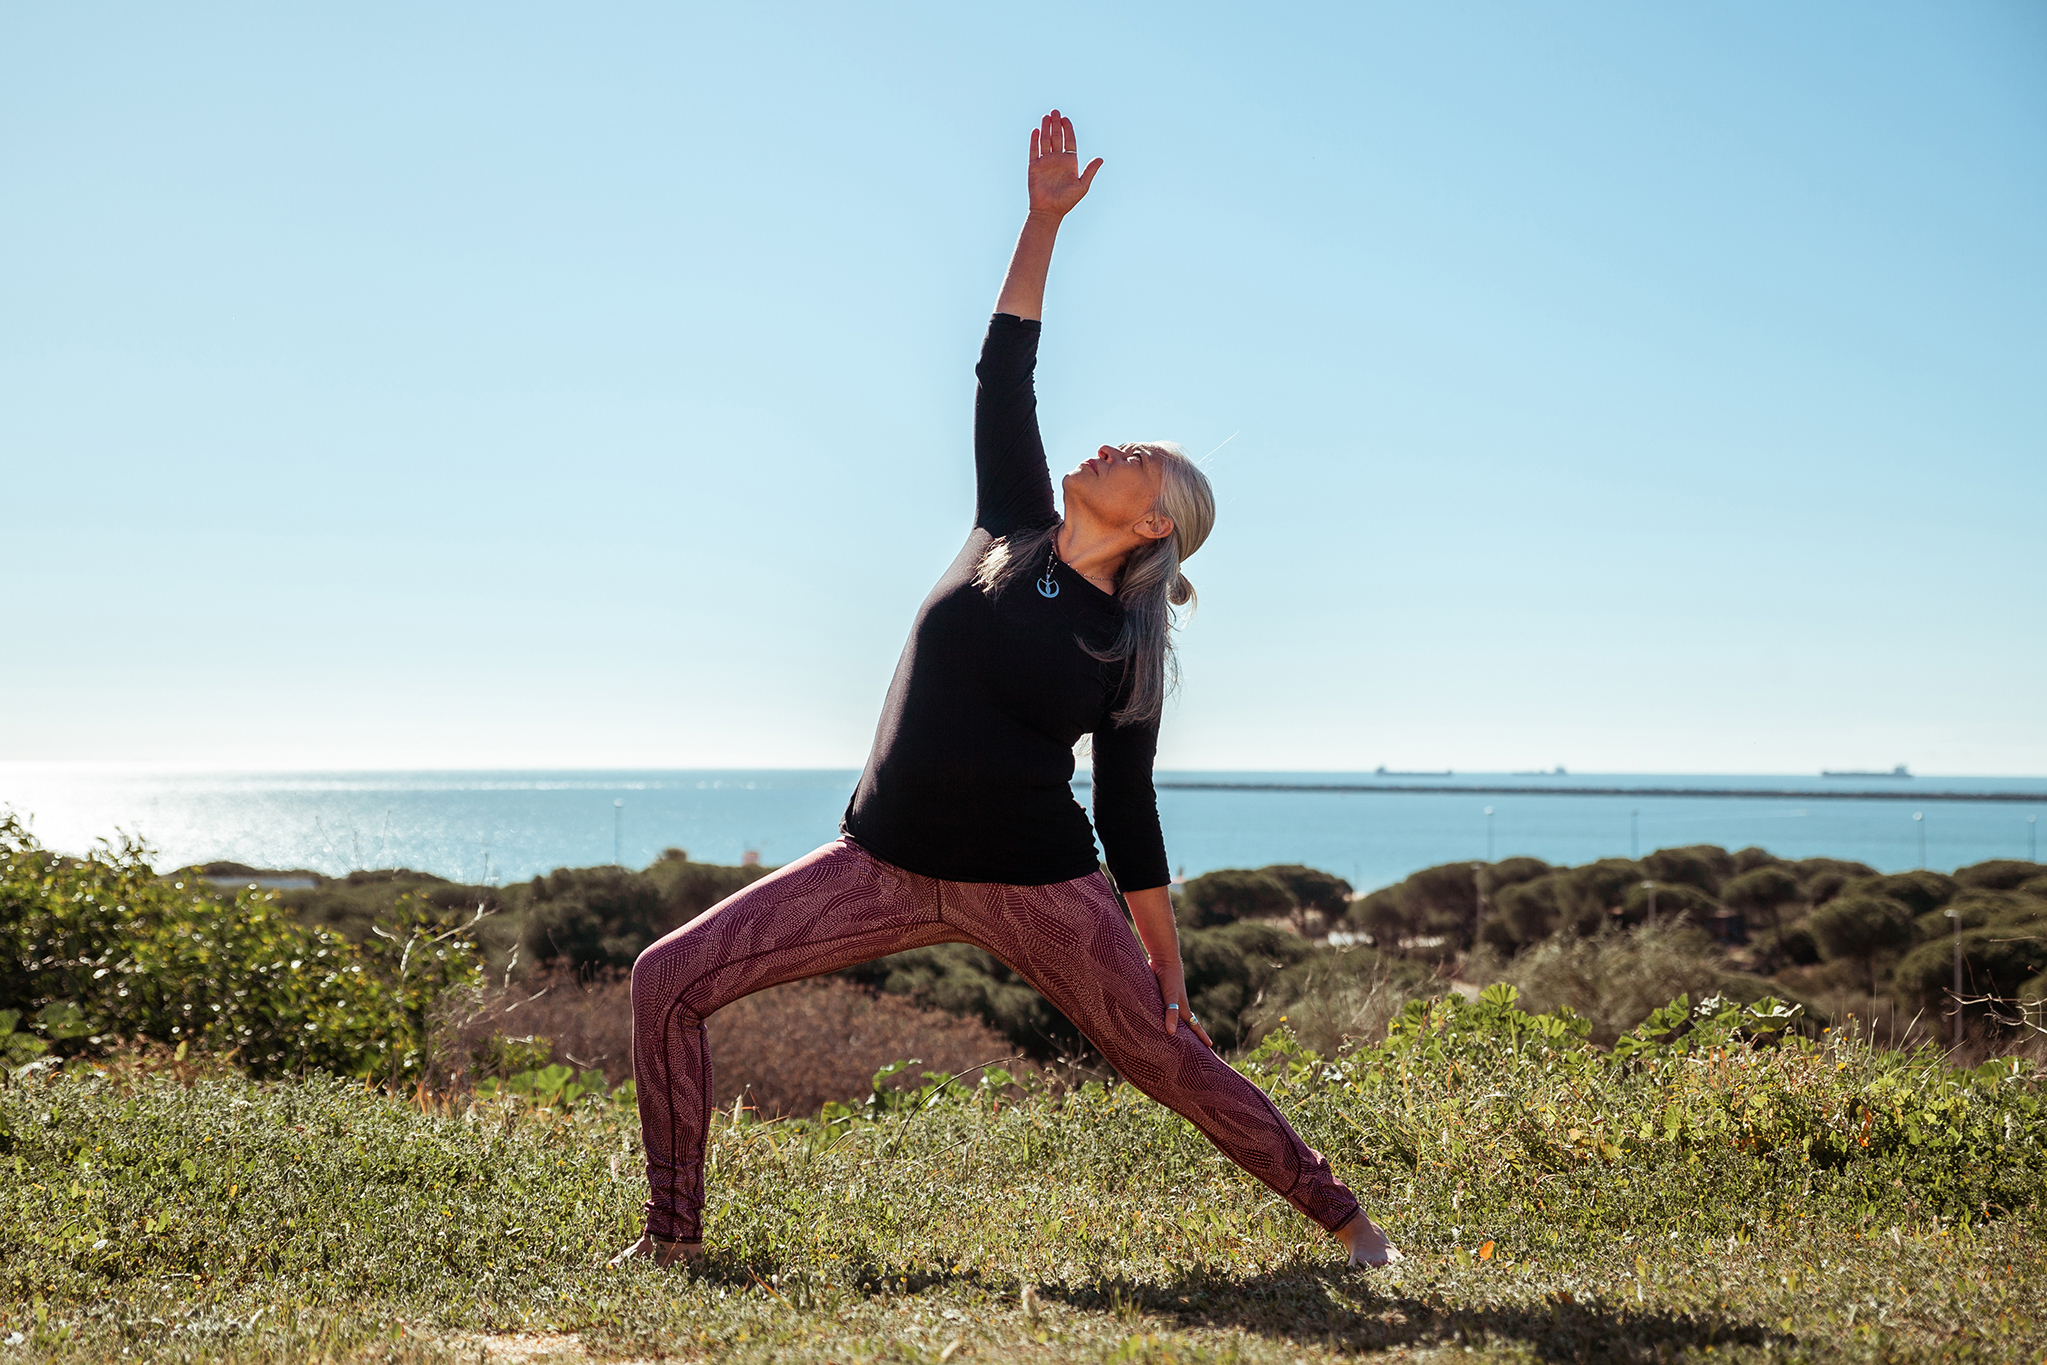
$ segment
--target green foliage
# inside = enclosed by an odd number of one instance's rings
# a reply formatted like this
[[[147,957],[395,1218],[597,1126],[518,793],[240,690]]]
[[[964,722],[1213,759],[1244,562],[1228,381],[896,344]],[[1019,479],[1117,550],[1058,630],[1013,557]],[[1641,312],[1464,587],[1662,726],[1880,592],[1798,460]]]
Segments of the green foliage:
[[[1712,845],[1695,845],[1658,850],[1641,861],[1647,879],[1659,882],[1681,884],[1695,889],[1709,899],[1717,899],[1721,887],[1737,873],[1734,860],[1725,849]]]
[[[1881,957],[1908,947],[1914,940],[1916,929],[1913,912],[1905,902],[1887,895],[1850,890],[1817,910],[1805,923],[1827,960],[1847,959],[1864,963],[1872,996],[1877,990],[1875,962]]]
[[[1741,873],[1730,880],[1721,888],[1720,899],[1726,907],[1748,914],[1774,914],[1781,906],[1800,900],[1802,892],[1799,882],[1791,872],[1779,865],[1763,865]]]
[[[1739,875],[1764,867],[1784,867],[1788,865],[1787,861],[1759,847],[1751,846],[1742,849],[1733,854],[1731,860],[1735,874]]]
[[[1288,1364],[1301,1359],[1441,1355],[1498,1360],[2040,1360],[2047,1338],[2037,1307],[2047,1293],[2047,1123],[2036,1073],[2013,1063],[1955,1072],[1930,1055],[1879,1052],[1842,1035],[1784,1037],[1786,1009],[1679,1004],[1608,1053],[1586,1045],[1582,1020],[1526,1013],[1509,991],[1411,1005],[1381,1045],[1328,1056],[1278,1030],[1243,1066],[1409,1253],[1390,1271],[1342,1271],[1335,1246],[1184,1123],[1125,1084],[1019,1094],[1007,1083],[884,1068],[873,1104],[799,1123],[714,1114],[707,1138],[706,1260],[690,1273],[600,1267],[639,1228],[644,1190],[634,1115],[614,1105],[482,1101],[452,1110],[318,1077],[266,1083],[81,1066],[0,1088],[0,1336],[31,1359],[468,1360],[507,1353],[501,1333],[539,1334],[526,1350],[597,1355],[759,1361],[994,1359]]]
[[[1331,916],[1341,916],[1348,910],[1353,889],[1350,883],[1327,872],[1297,864],[1283,864],[1265,867],[1260,871],[1282,885],[1299,908]]]
[[[1490,911],[1480,933],[1483,941],[1502,953],[1517,953],[1556,934],[1584,937],[1601,932],[1611,920],[1610,910],[1624,902],[1629,889],[1644,879],[1643,864],[1630,860],[1608,859],[1574,868],[1549,868],[1535,859],[1514,859],[1487,867],[1484,874]]]
[[[1849,882],[1876,874],[1874,869],[1861,862],[1821,857],[1798,860],[1791,865],[1799,879],[1807,902],[1816,907],[1824,904],[1838,894]]]
[[[851,967],[838,974],[845,979],[909,999],[921,1007],[979,1019],[1008,1039],[1020,1051],[1040,1059],[1080,1055],[1089,1047],[1077,1029],[1018,974],[992,955],[968,944],[948,943],[900,953]]]
[[[1902,873],[1859,878],[1844,886],[1840,894],[1845,898],[1850,896],[1888,898],[1903,904],[1914,917],[1943,907],[1960,889],[1955,879],[1922,869]]]
[[[578,970],[597,968],[629,969],[640,953],[666,931],[667,921],[660,889],[649,877],[621,868],[599,867],[582,869],[558,869],[546,878],[535,877],[520,946],[529,960],[542,964],[562,963]]]
[[[1623,922],[1631,924],[1651,922],[1666,923],[1686,921],[1696,926],[1708,924],[1720,905],[1709,893],[1684,882],[1652,882],[1646,885],[1638,882],[1628,889],[1621,904]]]
[[[567,966],[579,971],[628,970],[646,946],[767,873],[769,869],[696,864],[684,858],[665,858],[641,873],[615,867],[559,869],[545,877],[535,877],[525,890],[521,951],[526,961]]]
[[[2036,988],[2028,989],[2033,978],[2047,972],[2047,915],[2030,924],[2001,922],[1964,930],[1960,936],[1963,961],[1963,993],[1969,997],[1983,996],[2012,1000],[2040,998]],[[1904,956],[1892,974],[1892,991],[1901,999],[1932,1011],[1952,1010],[1954,947],[1952,936],[1925,941]],[[1970,1013],[1983,1014],[1981,1005],[1970,1009]]]
[[[2041,864],[2020,860],[1992,860],[1956,869],[1952,879],[1963,888],[1997,891],[2016,890],[2029,880],[2043,874]]]
[[[245,889],[223,903],[195,877],[160,879],[147,867],[141,847],[104,848],[85,859],[63,858],[43,850],[19,822],[0,816],[0,1003],[61,1057],[103,1053],[122,1041],[146,1041],[233,1058],[255,1076],[319,1068],[347,1075],[411,1076],[421,1065],[427,1007],[443,989],[475,979],[476,953],[461,930],[416,901],[403,902],[393,923],[366,946],[303,924],[268,897]]]
[[[1241,920],[1292,916],[1298,905],[1287,886],[1268,872],[1239,869],[1222,869],[1199,876],[1184,884],[1176,898],[1175,915],[1180,926],[1187,929],[1215,928]]]
[[[479,1100],[507,1099],[533,1108],[573,1111],[580,1105],[614,1105],[632,1110],[636,1099],[635,1083],[629,1080],[612,1089],[604,1073],[596,1069],[577,1070],[561,1063],[517,1072],[503,1079],[488,1077],[476,1082],[475,1093]]]
[[[1696,999],[1718,996],[1750,1002],[1771,993],[1784,994],[1784,988],[1752,975],[1733,971],[1698,929],[1665,921],[1655,925],[1601,933],[1588,938],[1558,937],[1546,941],[1506,963],[1501,978],[1517,987],[1527,1008],[1542,1011],[1566,1010],[1591,1022],[1593,1041],[1607,1046],[1626,1034],[1658,1007],[1678,996]]]

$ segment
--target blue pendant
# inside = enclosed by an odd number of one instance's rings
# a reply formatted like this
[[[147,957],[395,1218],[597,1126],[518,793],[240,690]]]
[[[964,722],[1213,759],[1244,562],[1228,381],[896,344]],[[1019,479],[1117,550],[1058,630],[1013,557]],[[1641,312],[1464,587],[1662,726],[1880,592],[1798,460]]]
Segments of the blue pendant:
[[[1048,599],[1057,597],[1061,590],[1060,584],[1048,574],[1045,578],[1038,581],[1035,586],[1040,595]]]

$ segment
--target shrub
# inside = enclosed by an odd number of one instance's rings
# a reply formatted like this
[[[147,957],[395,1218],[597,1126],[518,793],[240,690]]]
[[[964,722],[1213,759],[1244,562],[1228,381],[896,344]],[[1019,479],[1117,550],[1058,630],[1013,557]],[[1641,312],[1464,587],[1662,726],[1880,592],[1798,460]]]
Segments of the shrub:
[[[921,1008],[975,1018],[1008,1040],[1013,1048],[1039,1059],[1076,1056],[1089,1049],[1086,1040],[1070,1022],[1021,977],[989,953],[967,944],[945,943],[888,956],[843,970],[837,977],[911,1001]]]
[[[423,1061],[429,1006],[442,991],[477,979],[476,951],[463,930],[415,899],[400,903],[396,918],[365,946],[300,922],[270,896],[242,889],[230,903],[217,899],[194,874],[167,880],[155,876],[140,845],[104,846],[82,860],[50,854],[14,818],[0,815],[0,1006],[33,1020],[59,1056],[106,1052],[125,1039],[228,1056],[253,1075],[270,1076],[309,1069],[395,1078],[416,1074]]]
[[[1719,904],[1711,895],[1689,884],[1661,882],[1646,884],[1638,883],[1628,889],[1621,906],[1623,920],[1626,924],[1671,923],[1682,921],[1701,927],[1709,923]]]
[[[1841,895],[1873,896],[1892,899],[1903,903],[1914,917],[1940,908],[1956,895],[1959,887],[1955,879],[1922,869],[1902,873],[1865,877],[1849,882],[1842,890]]]
[[[1739,874],[1723,886],[1719,900],[1728,907],[1751,915],[1762,913],[1774,916],[1779,907],[1801,899],[1801,888],[1796,878],[1781,866],[1764,865]]]
[[[1191,1005],[1219,1049],[1230,1050],[1243,1043],[1245,1013],[1260,1004],[1279,976],[1293,966],[1326,952],[1295,935],[1268,924],[1244,922],[1213,929],[1190,931],[1182,936],[1182,957]]]
[[[1850,881],[1875,874],[1875,869],[1859,862],[1821,857],[1800,860],[1790,865],[1799,879],[1806,901],[1816,907],[1832,899]]]
[[[1776,934],[1772,950],[1780,959],[1799,966],[1811,966],[1819,963],[1822,959],[1818,942],[1807,925],[1797,924],[1782,929]]]
[[[1785,867],[1788,861],[1758,847],[1748,846],[1731,855],[1735,874],[1739,875],[1764,867]]]
[[[1960,935],[1963,961],[1963,988],[1965,995],[2012,1000],[2026,998],[2031,979],[2047,971],[2047,928],[2028,933],[2018,926],[2006,925],[1967,929]],[[1892,988],[1900,999],[1929,1010],[1952,1008],[1954,944],[1952,936],[1926,941],[1905,955],[1893,973]]]
[[[1429,969],[1365,948],[1317,953],[1270,977],[1264,992],[1236,1015],[1237,1047],[1255,1047],[1275,1030],[1284,1027],[1304,1046],[1327,1055],[1377,1042],[1384,1036],[1388,1023],[1410,1001],[1439,993],[1440,983]]]
[[[1354,930],[1369,935],[1374,945],[1382,949],[1397,949],[1403,939],[1410,936],[1412,928],[1397,887],[1387,887],[1370,893],[1354,902],[1345,917],[1345,923]]]
[[[1759,978],[1726,971],[1710,940],[1695,928],[1660,920],[1657,924],[1581,938],[1555,938],[1537,945],[1505,967],[1500,978],[1515,987],[1528,1009],[1540,1011],[1567,1009],[1588,1021],[1591,1039],[1608,1045],[1638,1025],[1656,1009],[1682,993],[1697,998],[1718,995],[1747,1000],[1760,999],[1771,986]]]
[[[1765,953],[1780,938],[1783,928],[1783,908],[1802,900],[1802,890],[1795,876],[1786,868],[1774,862],[1757,865],[1739,873],[1721,888],[1721,902],[1729,908],[1744,915],[1754,931],[1761,935],[1767,924],[1767,936],[1761,940]]]
[[[630,968],[639,954],[670,928],[660,888],[650,877],[620,868],[598,867],[583,869],[559,869],[545,878],[534,878],[521,947],[530,960],[542,965],[561,964],[578,971]]]
[[[1992,860],[1957,869],[1952,879],[1963,888],[1999,891],[2016,890],[2031,878],[2041,875],[2041,864],[2020,860]]]
[[[1296,928],[1306,934],[1306,912],[1317,912],[1333,923],[1349,910],[1352,888],[1350,883],[1327,872],[1297,864],[1269,866],[1259,870],[1283,886],[1294,903]]]
[[[1950,935],[1954,928],[1951,917],[1958,917],[1964,930],[1983,927],[1994,923],[2021,926],[2047,920],[2047,899],[2014,892],[1964,890],[1944,908],[1921,915],[1916,920],[1919,938],[1929,939]]]
[[[1492,899],[1492,910],[1481,927],[1481,937],[1489,946],[1510,953],[1550,937],[1564,920],[1567,883],[1563,877],[1545,876],[1505,888]]]
[[[1297,904],[1285,885],[1268,872],[1225,868],[1188,880],[1177,897],[1176,918],[1182,927],[1190,929],[1213,928],[1246,919],[1273,918],[1293,915]]]
[[[1711,845],[1696,845],[1659,850],[1641,860],[1645,873],[1649,880],[1680,884],[1694,888],[1710,898],[1717,897],[1719,889],[1736,874],[1735,860],[1722,847]]]
[[[811,1116],[828,1102],[860,1101],[871,1088],[873,1073],[902,1058],[951,1074],[988,1063],[1002,1063],[1015,1074],[1034,1070],[1011,1057],[1015,1046],[977,1020],[921,1009],[906,999],[878,994],[843,980],[820,978],[773,987],[733,1002],[706,1021],[714,1064],[714,1103],[723,1110],[739,1102],[765,1116]],[[436,1015],[434,1082],[443,1086],[510,1080],[519,1073],[543,1075],[551,1063],[565,1081],[568,1067],[582,1068],[581,1082],[601,1095],[606,1084],[620,1092],[633,1078],[630,982],[618,975],[586,980],[562,970],[530,983],[482,987],[450,997]]]
[[[1609,911],[1623,902],[1628,890],[1645,878],[1645,865],[1634,860],[1604,859],[1556,874],[1563,879],[1559,903],[1564,913],[1565,927],[1581,936],[1601,932],[1611,919]]]
[[[1913,911],[1903,902],[1892,897],[1864,892],[1850,892],[1828,902],[1808,919],[1806,925],[1827,960],[1858,960],[1866,970],[1870,995],[1877,994],[1876,959],[1909,946],[1916,935]]]

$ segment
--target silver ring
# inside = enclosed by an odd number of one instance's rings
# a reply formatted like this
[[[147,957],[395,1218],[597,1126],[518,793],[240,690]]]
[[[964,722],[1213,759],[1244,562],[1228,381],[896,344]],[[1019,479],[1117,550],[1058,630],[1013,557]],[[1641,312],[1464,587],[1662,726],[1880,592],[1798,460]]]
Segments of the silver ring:
[[[1198,1024],[1199,1022],[1198,1018],[1190,1013],[1186,1016],[1186,1022],[1190,1024]]]
[[[1166,1007],[1168,1010],[1178,1010],[1181,1006],[1176,1002],[1169,1002]]]

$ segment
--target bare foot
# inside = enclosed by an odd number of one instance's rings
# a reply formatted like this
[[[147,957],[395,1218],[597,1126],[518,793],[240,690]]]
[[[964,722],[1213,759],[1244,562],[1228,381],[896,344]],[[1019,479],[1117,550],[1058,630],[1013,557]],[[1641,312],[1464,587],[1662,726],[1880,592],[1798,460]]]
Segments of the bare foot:
[[[1338,1234],[1349,1252],[1348,1264],[1354,1266],[1382,1267],[1404,1260],[1404,1255],[1390,1241],[1383,1230],[1361,1211],[1360,1216],[1341,1229]]]
[[[631,1261],[651,1260],[656,1267],[665,1269],[679,1261],[686,1264],[701,1255],[701,1242],[672,1241],[655,1237],[649,1233],[644,1233],[639,1239],[622,1250],[608,1263],[610,1268],[621,1268]]]

